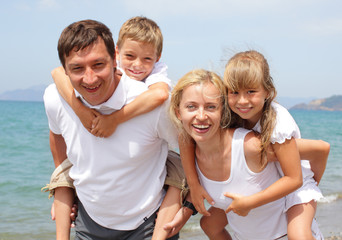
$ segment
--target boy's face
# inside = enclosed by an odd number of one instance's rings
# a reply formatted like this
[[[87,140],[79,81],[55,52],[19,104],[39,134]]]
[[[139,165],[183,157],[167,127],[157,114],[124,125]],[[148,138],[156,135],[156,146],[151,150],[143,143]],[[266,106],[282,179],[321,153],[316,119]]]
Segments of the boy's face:
[[[73,86],[83,97],[90,105],[98,105],[108,100],[112,95],[118,82],[114,76],[116,64],[114,57],[108,54],[104,41],[99,37],[95,42],[87,47],[76,52],[73,49],[70,53],[69,56],[65,57],[65,66],[66,74],[68,75]]]
[[[155,63],[159,60],[160,56],[157,56],[156,49],[152,44],[137,41],[129,39],[125,39],[120,49],[116,48],[116,54],[120,62],[120,66],[127,75],[132,79],[140,81],[144,80],[152,71]]]

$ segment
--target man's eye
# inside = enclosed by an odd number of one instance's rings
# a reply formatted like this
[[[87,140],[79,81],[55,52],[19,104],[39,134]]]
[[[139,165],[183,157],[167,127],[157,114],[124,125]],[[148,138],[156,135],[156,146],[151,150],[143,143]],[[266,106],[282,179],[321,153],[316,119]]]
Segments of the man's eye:
[[[79,67],[73,67],[72,70],[75,71],[79,71],[83,68]]]
[[[192,109],[196,108],[195,107],[194,105],[187,105],[187,107],[186,108],[191,110]]]
[[[103,63],[101,62],[98,63],[97,64],[96,62],[95,67],[99,67],[103,66]]]

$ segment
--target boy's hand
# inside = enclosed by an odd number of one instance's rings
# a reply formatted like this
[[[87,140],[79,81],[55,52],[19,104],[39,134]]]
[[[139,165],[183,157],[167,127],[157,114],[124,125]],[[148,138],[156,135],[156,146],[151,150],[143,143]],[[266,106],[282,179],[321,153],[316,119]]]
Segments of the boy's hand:
[[[190,188],[190,190],[191,200],[194,206],[199,213],[205,216],[210,216],[210,214],[206,209],[204,205],[204,199],[206,199],[209,204],[213,205],[214,203],[213,199],[210,196],[203,187],[199,184],[195,185]]]
[[[75,108],[78,110],[75,112],[79,118],[83,126],[90,132],[92,131],[92,125],[93,121],[100,113],[93,109],[88,108],[86,107],[82,104],[80,104],[79,107]]]
[[[116,129],[119,124],[119,122],[116,118],[116,114],[115,112],[109,115],[98,115],[92,122],[92,128],[91,132],[94,136],[99,137],[104,137],[106,138],[110,136],[114,133]]]
[[[248,200],[248,197],[245,197],[238,194],[228,193],[224,193],[224,197],[225,196],[232,199],[233,200],[232,202],[226,210],[225,212],[227,213],[231,211],[232,211],[238,215],[241,216],[247,216],[249,212],[251,209],[250,204]]]

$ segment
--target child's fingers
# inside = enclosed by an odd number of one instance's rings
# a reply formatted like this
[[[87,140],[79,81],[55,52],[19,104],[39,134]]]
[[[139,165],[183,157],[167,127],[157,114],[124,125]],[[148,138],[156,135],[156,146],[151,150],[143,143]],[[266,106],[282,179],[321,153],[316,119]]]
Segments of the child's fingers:
[[[214,205],[216,203],[214,201],[209,194],[205,193],[207,194],[204,194],[204,197],[210,205]]]
[[[100,117],[97,117],[93,119],[92,124],[92,129],[96,128],[98,124],[100,119],[98,118]]]
[[[231,203],[225,211],[227,213],[228,213],[234,209],[231,207]]]

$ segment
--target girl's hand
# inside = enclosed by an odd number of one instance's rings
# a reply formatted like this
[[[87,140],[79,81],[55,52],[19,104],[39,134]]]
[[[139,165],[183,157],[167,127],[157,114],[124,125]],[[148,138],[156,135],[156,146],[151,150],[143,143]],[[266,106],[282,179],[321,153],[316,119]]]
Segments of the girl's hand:
[[[91,132],[94,136],[99,137],[104,137],[106,138],[110,136],[114,133],[116,129],[119,124],[119,122],[116,118],[116,114],[115,112],[109,115],[98,115],[92,122],[92,128]]]
[[[227,213],[231,211],[232,211],[238,215],[241,216],[247,216],[249,212],[252,208],[251,209],[250,204],[247,197],[237,194],[230,193],[226,192],[228,193],[224,193],[224,197],[225,196],[232,199],[233,200],[232,202],[226,210],[225,212]]]
[[[214,205],[214,202],[212,198],[200,184],[195,184],[197,185],[193,185],[190,189],[191,201],[196,209],[199,213],[205,216],[210,216],[210,214],[206,209],[204,205],[204,199],[206,199],[209,204]]]

